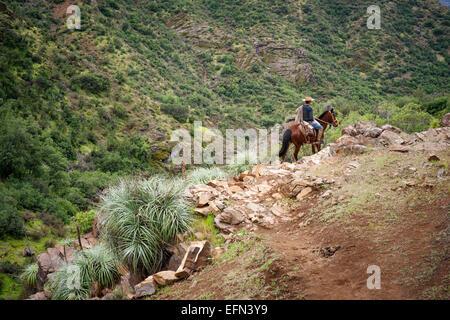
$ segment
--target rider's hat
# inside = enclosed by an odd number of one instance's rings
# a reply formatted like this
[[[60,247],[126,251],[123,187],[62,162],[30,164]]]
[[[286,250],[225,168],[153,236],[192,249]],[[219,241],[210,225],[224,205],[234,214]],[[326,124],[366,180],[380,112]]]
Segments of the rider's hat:
[[[311,102],[315,100],[316,99],[314,99],[309,96],[306,97],[302,100],[305,102]]]

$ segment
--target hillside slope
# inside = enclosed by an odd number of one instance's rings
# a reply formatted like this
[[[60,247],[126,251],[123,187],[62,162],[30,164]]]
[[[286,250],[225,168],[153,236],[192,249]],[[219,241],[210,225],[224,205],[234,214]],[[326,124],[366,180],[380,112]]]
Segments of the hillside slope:
[[[413,136],[403,135],[404,142],[402,147],[391,141],[385,148],[374,139],[367,145],[373,149],[363,154],[340,152],[331,157],[331,148],[337,151],[351,144],[347,135],[340,140],[341,146],[328,147],[320,153],[293,163],[255,166],[251,172],[226,181],[212,181],[206,186],[191,186],[194,202],[201,193],[194,191],[212,188],[218,191],[218,195],[210,197],[209,203],[225,201],[228,208],[216,213],[216,224],[225,234],[226,242],[214,254],[213,264],[189,279],[158,291],[154,299],[445,299],[449,299],[449,205],[449,128],[426,131]],[[378,266],[381,271],[381,290],[369,290],[367,286],[368,266]],[[377,139],[383,145],[387,136],[395,137],[392,132]],[[367,130],[360,125],[358,130]]]

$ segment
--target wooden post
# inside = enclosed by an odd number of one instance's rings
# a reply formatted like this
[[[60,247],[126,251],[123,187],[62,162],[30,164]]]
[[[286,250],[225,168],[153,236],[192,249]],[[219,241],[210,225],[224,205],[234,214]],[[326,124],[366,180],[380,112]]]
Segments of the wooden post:
[[[81,242],[81,238],[80,233],[79,226],[77,223],[77,230],[79,245],[81,249],[82,251],[83,249],[83,247]]]

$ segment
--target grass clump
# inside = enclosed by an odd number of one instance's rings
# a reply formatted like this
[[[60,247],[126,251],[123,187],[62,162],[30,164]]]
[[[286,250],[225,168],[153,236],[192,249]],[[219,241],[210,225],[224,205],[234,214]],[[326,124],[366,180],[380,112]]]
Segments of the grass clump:
[[[91,293],[91,288],[94,282],[98,282],[103,288],[109,287],[113,287],[120,276],[117,266],[118,266],[117,260],[113,253],[108,248],[101,244],[92,248],[78,252],[75,257],[73,263],[64,265],[60,270],[56,271],[54,276],[50,280],[50,289],[52,292],[52,299],[57,300],[81,300],[89,298]]]
[[[99,222],[102,227],[102,238],[106,245],[110,248],[123,264],[127,265],[130,271],[139,276],[144,276],[160,269],[164,256],[164,246],[175,238],[177,234],[182,233],[190,227],[192,220],[187,201],[183,198],[184,184],[177,180],[167,180],[158,176],[145,180],[136,180],[128,181],[122,180],[117,186],[111,187],[103,198],[103,203],[99,215]]]
[[[37,263],[33,263],[33,264],[28,265],[20,276],[20,280],[24,283],[23,284],[30,288],[32,288],[36,285],[36,281],[37,277],[38,267]]]
[[[228,173],[221,169],[217,167],[213,167],[209,168],[198,168],[193,170],[188,173],[187,179],[190,185],[204,184],[212,180],[222,179],[227,177]]]

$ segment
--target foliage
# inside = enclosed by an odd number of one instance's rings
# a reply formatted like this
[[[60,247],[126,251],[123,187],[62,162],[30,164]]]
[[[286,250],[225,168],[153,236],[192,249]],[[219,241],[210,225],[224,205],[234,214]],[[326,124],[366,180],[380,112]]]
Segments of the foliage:
[[[30,288],[33,288],[36,284],[37,277],[38,267],[37,263],[34,263],[27,266],[21,275],[20,278],[23,283]]]
[[[103,239],[109,248],[119,257],[120,261],[128,266],[136,274],[143,276],[159,269],[163,260],[164,244],[168,243],[174,239],[178,233],[182,233],[188,229],[192,220],[187,202],[183,197],[184,185],[179,180],[167,180],[161,177],[156,176],[146,180],[133,180],[127,181],[123,180],[116,186],[110,187],[102,199],[103,201],[99,215],[99,222],[102,228]]]
[[[187,179],[190,185],[204,184],[212,180],[222,179],[228,176],[226,172],[221,169],[217,167],[213,167],[209,168],[197,168],[191,171],[187,174]]]
[[[74,225],[78,225],[81,233],[83,234],[88,232],[92,230],[93,222],[95,218],[96,214],[94,210],[88,210],[90,211],[81,212],[83,211],[78,212],[71,218]]]

